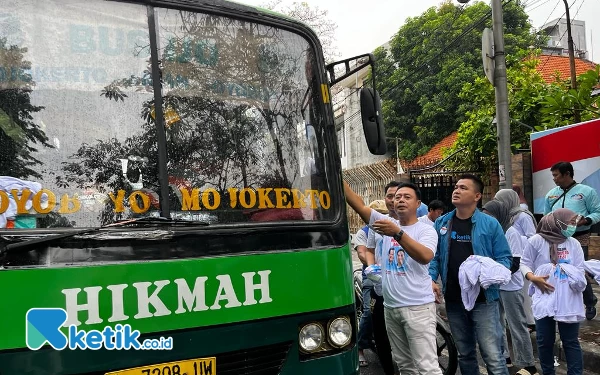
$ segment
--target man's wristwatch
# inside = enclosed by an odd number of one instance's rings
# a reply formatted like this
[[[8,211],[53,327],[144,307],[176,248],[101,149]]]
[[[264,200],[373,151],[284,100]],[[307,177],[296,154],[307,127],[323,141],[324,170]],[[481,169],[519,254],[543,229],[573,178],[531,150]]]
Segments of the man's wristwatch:
[[[592,219],[590,217],[586,217],[584,218],[586,225],[591,225],[592,223]]]
[[[396,234],[392,237],[398,242],[400,242],[402,237],[404,233],[404,230],[401,229],[399,233]]]

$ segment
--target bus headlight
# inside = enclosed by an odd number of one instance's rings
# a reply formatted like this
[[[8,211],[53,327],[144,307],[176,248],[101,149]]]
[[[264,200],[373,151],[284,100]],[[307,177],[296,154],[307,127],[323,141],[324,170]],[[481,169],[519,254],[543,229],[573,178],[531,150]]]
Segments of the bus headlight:
[[[323,343],[324,336],[324,332],[323,328],[320,324],[316,323],[309,323],[304,326],[300,331],[299,336],[299,344],[302,349],[307,352],[312,352],[320,348]]]
[[[330,340],[332,344],[338,347],[342,347],[346,345],[350,342],[352,335],[352,327],[349,318],[345,317],[338,317],[330,322],[328,330]]]

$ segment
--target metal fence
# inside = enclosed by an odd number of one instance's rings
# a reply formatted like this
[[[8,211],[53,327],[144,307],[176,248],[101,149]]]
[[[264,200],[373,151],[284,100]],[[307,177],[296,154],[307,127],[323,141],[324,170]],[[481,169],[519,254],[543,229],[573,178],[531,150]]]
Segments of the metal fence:
[[[361,196],[365,204],[369,204],[372,200],[384,199],[385,194],[384,189],[385,185],[392,181],[396,178],[396,163],[394,159],[386,159],[386,160],[372,164],[349,169],[343,171],[344,180],[348,183],[354,192]],[[347,209],[349,221],[350,233],[354,234],[364,225],[363,221],[351,207],[347,205]]]
[[[451,199],[455,184],[460,175],[464,173],[472,173],[474,172],[450,171],[446,171],[444,172],[432,172],[410,173],[411,178],[411,182],[418,186],[421,192],[421,201],[427,204],[433,200],[441,200],[446,206],[448,211],[454,209]],[[479,203],[481,207],[481,200]]]

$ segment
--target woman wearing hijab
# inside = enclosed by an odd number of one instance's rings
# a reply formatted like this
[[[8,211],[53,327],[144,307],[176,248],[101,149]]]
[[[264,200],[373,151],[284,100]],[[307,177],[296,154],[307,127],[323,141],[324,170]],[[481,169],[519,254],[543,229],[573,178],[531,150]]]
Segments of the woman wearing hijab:
[[[520,206],[520,201],[518,193],[511,189],[501,189],[496,194],[494,199],[499,201],[508,207],[511,226],[515,228],[520,235],[529,238],[536,233],[536,220],[532,213],[526,209]],[[524,306],[529,330],[532,331],[535,329],[535,320],[532,314],[531,299],[527,292],[531,283],[524,281],[522,291],[524,299]]]
[[[510,215],[508,207],[498,200],[491,200],[483,206],[483,212],[497,219],[503,229],[511,250],[513,258],[513,264],[511,268],[512,275],[511,280],[508,284],[500,286],[500,311],[503,330],[503,352],[508,367],[512,365],[509,352],[506,331],[506,320],[510,329],[512,345],[515,360],[514,364],[522,369],[516,374],[528,375],[537,373],[531,340],[527,324],[527,320],[524,308],[524,297],[521,291],[523,284],[523,277],[519,269],[525,240],[510,223]]]
[[[532,236],[536,233],[536,220],[532,213],[526,209],[520,206],[520,200],[518,195],[513,189],[500,189],[495,195],[494,199],[499,201],[506,205],[509,210],[509,215],[510,225],[518,231],[520,235],[530,238]]]
[[[580,322],[585,319],[585,309],[583,303],[583,291],[585,287],[585,282],[571,284],[571,277],[585,280],[583,251],[579,242],[571,236],[575,232],[578,215],[569,209],[561,208],[542,217],[537,229],[537,233],[528,240],[521,263],[521,270],[524,276],[534,285],[537,290],[533,296],[534,315],[536,316],[536,324],[538,352],[541,367],[544,375],[555,375],[553,352],[557,324],[567,363],[567,375],[583,374],[583,357],[578,337]],[[551,296],[555,299],[550,298],[550,304],[552,308],[545,310],[543,300]],[[561,292],[554,294],[555,287],[561,288]],[[555,270],[544,274],[543,269]],[[568,284],[559,282],[568,278]],[[567,269],[575,272],[568,274]]]
[[[514,190],[517,194],[519,197],[520,207],[525,208],[523,209],[528,209],[528,205],[523,193],[523,191],[519,185],[512,184],[512,190]]]

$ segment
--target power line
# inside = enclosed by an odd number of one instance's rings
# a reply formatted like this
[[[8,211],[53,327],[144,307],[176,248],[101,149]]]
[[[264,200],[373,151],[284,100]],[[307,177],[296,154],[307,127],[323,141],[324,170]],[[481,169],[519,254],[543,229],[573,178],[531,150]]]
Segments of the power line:
[[[530,1],[525,1],[525,3],[523,5],[524,8],[529,8],[538,4],[541,2],[546,2],[549,0],[534,0]]]
[[[454,17],[446,29],[451,30],[454,25],[454,24],[458,18],[462,15],[467,4],[465,2],[458,10],[455,14]],[[395,64],[391,64],[385,72],[379,74],[385,74],[387,75],[391,73],[393,69],[396,69]],[[429,33],[433,35],[445,24],[441,24]],[[412,50],[422,41],[418,40],[415,44],[408,48],[408,50]]]
[[[549,2],[551,0],[547,0],[541,3],[539,3],[534,7],[527,10],[530,11],[534,11],[534,10],[539,8]]]
[[[415,74],[418,73],[425,68],[430,65],[431,62],[436,60],[440,57],[452,46],[464,37],[468,33],[476,27],[482,25],[492,14],[491,8],[486,14],[464,31],[458,36],[454,39],[444,48],[429,61],[422,64],[415,70],[410,73],[402,80],[392,87],[386,91],[382,92],[381,97],[385,97],[385,96],[401,86],[404,83]],[[507,0],[501,5],[503,6],[511,2],[513,0]]]
[[[459,7],[459,8],[455,13],[453,18],[450,23],[445,29],[451,30],[454,25],[456,21],[464,11],[467,4],[466,3]],[[359,87],[357,87],[354,91],[333,103],[332,106],[334,106],[344,101],[349,97],[359,90],[360,88],[364,87],[364,83]],[[391,74],[393,70],[397,69],[393,63],[383,72],[378,73],[379,76],[383,75],[387,75]],[[444,23],[440,23],[437,27],[430,32],[431,35],[434,35],[441,27],[446,26]],[[408,48],[410,50],[416,47],[420,42],[418,40],[415,44]]]
[[[437,59],[464,36],[468,33],[475,28],[479,26],[484,22],[490,17],[492,13],[491,8],[487,13],[465,30],[459,35],[449,43],[437,54],[429,61],[434,61]],[[396,84],[389,89],[381,93],[381,98],[398,88],[411,77],[415,74],[420,72],[423,68],[428,66],[428,63],[424,63],[412,72],[401,81]],[[353,120],[356,116],[360,115],[360,109],[344,119],[343,123]],[[507,5],[514,0],[505,0],[502,6]]]
[[[551,55],[544,55],[547,56],[543,64],[540,68],[539,70],[542,70],[549,61],[556,51],[557,50],[552,50],[550,54]],[[559,23],[562,18],[566,13],[566,9],[565,12],[559,17],[557,21],[553,27],[554,29]],[[567,33],[568,29],[560,36],[559,41],[562,40],[566,33]],[[569,10],[574,4],[576,0],[573,0],[573,3],[567,7],[569,7]],[[577,15],[580,8],[581,10],[581,5],[573,18],[574,19]],[[569,22],[572,20],[566,20]]]
[[[558,0],[555,6],[549,14],[547,18],[544,23],[541,24],[542,28],[547,23],[554,11],[558,6],[561,2],[563,0]]]

